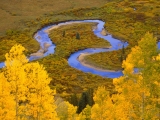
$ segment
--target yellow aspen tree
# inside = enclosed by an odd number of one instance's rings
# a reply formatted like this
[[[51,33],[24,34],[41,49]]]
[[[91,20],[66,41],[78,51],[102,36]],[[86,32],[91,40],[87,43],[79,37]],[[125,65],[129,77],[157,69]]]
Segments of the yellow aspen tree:
[[[25,71],[26,81],[28,81],[26,84],[27,89],[28,87],[28,92],[26,96],[27,96],[27,101],[28,101],[25,107],[26,107],[26,113],[29,117],[30,119],[43,120],[58,120],[57,115],[56,110],[55,112],[56,107],[54,103],[54,97],[55,91],[51,90],[49,86],[50,80],[51,80],[48,76],[47,72],[43,69],[45,68],[37,62],[36,63],[32,63],[28,64],[25,65]]]
[[[55,102],[56,106],[57,106],[56,110],[59,118],[61,119],[59,120],[66,120],[67,118],[67,109],[68,107],[62,98],[58,97]]]
[[[68,102],[66,100],[66,103],[68,107],[67,111],[68,113],[68,119],[66,120],[75,120],[77,116],[76,111],[77,111],[77,107],[72,105]]]
[[[112,104],[112,99],[109,95],[109,92],[105,90],[105,87],[101,86],[103,87],[98,87],[97,91],[96,91],[93,100],[94,98],[95,103],[91,109],[91,119],[96,120],[113,120],[113,116],[112,116],[114,111],[113,102]]]
[[[3,73],[0,73],[0,120],[15,120],[15,113],[16,115],[15,108],[15,104],[13,96],[10,94],[11,90],[11,87],[9,83],[4,76]]]
[[[91,106],[87,105],[86,108],[85,107],[79,115],[79,120],[90,120],[91,118]]]
[[[144,57],[144,62],[146,63],[150,63],[152,59],[152,56],[154,56],[158,54],[157,39],[157,38],[152,35],[154,34],[152,34],[148,32],[147,32],[142,39],[138,42],[138,46],[140,47],[143,54],[142,55],[143,59]]]
[[[10,52],[6,54],[6,59],[5,63],[6,67],[4,68],[3,69],[2,76],[9,84],[10,88],[10,92],[8,94],[13,97],[14,103],[12,107],[14,107],[15,116],[13,116],[13,120],[24,120],[58,120],[57,114],[55,110],[56,108],[55,104],[54,103],[54,91],[50,89],[49,84],[51,79],[49,78],[47,73],[42,65],[39,65],[39,63],[28,63],[28,60],[22,52],[26,49],[20,45],[16,45],[11,48]],[[4,90],[5,92],[9,87]]]
[[[153,114],[156,114],[156,111],[160,111],[157,109],[160,109],[160,103],[158,103],[158,101],[160,94],[160,87],[154,83],[160,83],[159,74],[160,74],[159,67],[160,61],[156,59],[154,61],[153,58],[158,58],[156,57],[158,54],[157,41],[155,37],[154,37],[152,33],[151,35],[148,31],[138,43],[138,47],[142,50],[138,51],[141,52],[141,59],[135,59],[134,58],[138,56],[135,52],[132,52],[131,55],[132,57],[128,59],[127,63],[131,62],[134,64],[134,66],[138,65],[134,62],[133,63],[133,59],[138,63],[144,63],[140,65],[142,66],[138,66],[139,70],[139,74],[140,72],[143,78],[141,82],[142,87],[143,89],[147,88],[148,89],[150,94],[148,98],[146,96],[144,93],[143,91],[141,95],[143,99],[142,98],[144,104],[143,105],[142,110],[144,114],[141,114],[147,119],[151,119],[151,115],[153,118]],[[148,105],[149,107],[150,105],[154,106],[150,109],[148,109]],[[153,99],[157,101],[155,101],[151,100]],[[135,53],[134,55],[132,54]],[[144,109],[146,108],[147,110]],[[153,113],[152,115],[150,114]],[[146,100],[148,101],[145,101]]]
[[[77,108],[78,107],[74,106],[68,102],[66,101],[61,101],[61,102],[57,104],[57,109],[56,109],[58,116],[61,120],[80,120],[78,118],[78,114],[76,112]]]
[[[150,95],[148,89],[144,88],[142,88],[142,83],[141,83],[143,78],[140,76],[135,77],[135,75],[133,80],[130,76],[130,78],[121,77],[116,79],[114,79],[113,83],[115,86],[115,88],[118,93],[118,94],[113,96],[114,98],[114,103],[116,114],[115,114],[117,119],[121,119],[120,118],[123,120],[124,119],[139,119],[141,117],[142,109],[141,110],[143,103],[141,102],[143,102],[142,98],[142,94],[143,92],[146,96],[144,97],[148,97]]]
[[[112,117],[112,119],[114,119],[117,120],[115,119],[122,120],[127,120],[131,119],[132,114],[133,115],[130,111],[132,107],[132,103],[131,105],[130,102],[124,100],[124,96],[117,94],[119,95],[115,95],[111,96],[115,98],[111,98],[113,99],[114,107],[114,109]]]
[[[24,114],[20,111],[23,111],[21,106],[20,105],[21,101],[23,103],[26,99],[25,93],[26,89],[25,84],[26,80],[25,82],[24,66],[28,61],[26,57],[23,53],[25,49],[25,48],[20,45],[14,45],[9,52],[5,55],[6,59],[5,64],[6,65],[3,71],[3,73],[6,79],[10,84],[11,88],[11,95],[14,96],[15,106],[16,117],[14,118],[17,120],[20,118],[23,118]]]
[[[159,72],[158,66],[160,62],[159,63],[156,59],[152,60],[158,55],[156,41],[152,34],[148,33],[145,35],[138,44],[138,46],[135,46],[131,51],[127,58],[123,63],[124,72],[123,70],[124,75],[123,77],[117,78],[113,80],[115,87],[119,94],[119,96],[117,96],[117,106],[121,105],[121,103],[118,97],[120,96],[123,97],[123,101],[127,103],[130,103],[130,109],[126,109],[125,111],[129,113],[128,115],[128,119],[156,119],[159,110],[158,97],[160,92],[158,92],[158,84],[154,84],[159,82]],[[139,68],[138,69],[135,73],[135,67]],[[155,101],[152,100],[154,99]]]
[[[152,117],[149,117],[154,115],[151,113],[158,113],[158,115],[160,120],[160,112],[159,113],[158,111],[160,111],[160,85],[160,80],[159,76],[160,72],[159,70],[160,60],[158,58],[159,56],[157,46],[157,40],[154,36],[153,38],[153,34],[147,33],[144,37],[139,43],[140,48],[141,47],[143,54],[145,65],[142,72],[144,80],[143,84],[147,86],[149,88],[150,94],[150,99],[148,100],[151,107],[151,105],[154,106],[149,109],[147,105],[146,108],[150,110],[147,115],[148,115],[149,119]],[[152,112],[150,111],[152,110]],[[153,59],[154,58],[156,59]],[[156,83],[158,84],[155,84]]]

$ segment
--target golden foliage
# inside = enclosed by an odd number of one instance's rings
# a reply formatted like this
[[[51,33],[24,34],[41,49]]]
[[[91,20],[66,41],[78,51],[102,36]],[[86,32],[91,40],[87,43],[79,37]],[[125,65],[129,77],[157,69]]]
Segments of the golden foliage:
[[[37,62],[35,63],[28,63],[28,60],[22,52],[26,49],[20,45],[17,45],[13,46],[9,53],[6,54],[6,59],[5,66],[0,74],[1,76],[1,85],[0,89],[2,89],[1,97],[0,97],[2,101],[3,101],[1,107],[0,105],[1,110],[1,114],[2,118],[9,119],[9,117],[12,117],[12,120],[17,119],[25,119],[23,120],[32,119],[36,119],[40,120],[42,119],[51,120],[55,119],[54,120],[58,119],[55,110],[56,106],[54,104],[54,99],[53,95],[55,94],[53,90],[50,89],[49,84],[51,79],[49,78],[47,73],[44,69],[44,67]],[[9,104],[11,108],[7,112],[8,107]],[[5,101],[7,102],[9,100],[10,103],[6,104]],[[4,94],[6,96],[3,98]],[[8,100],[4,100],[7,99],[8,97]]]

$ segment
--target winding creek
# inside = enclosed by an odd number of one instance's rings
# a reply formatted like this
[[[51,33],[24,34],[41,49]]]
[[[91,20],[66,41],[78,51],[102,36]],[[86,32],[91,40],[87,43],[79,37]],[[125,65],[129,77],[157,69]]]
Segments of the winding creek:
[[[54,45],[49,37],[48,32],[53,29],[55,29],[63,25],[74,24],[72,23],[90,22],[94,22],[98,23],[97,26],[97,28],[93,30],[94,34],[98,37],[102,38],[110,42],[111,46],[110,48],[90,48],[82,50],[79,51],[72,54],[71,55],[68,60],[68,64],[72,67],[80,70],[84,72],[90,72],[90,73],[99,75],[103,77],[114,78],[119,77],[123,75],[122,71],[111,71],[107,70],[95,69],[87,65],[82,64],[78,59],[79,56],[83,54],[92,54],[100,52],[104,52],[116,50],[121,49],[123,45],[123,43],[125,47],[129,44],[125,43],[124,43],[117,39],[114,38],[110,35],[105,36],[101,35],[101,32],[104,27],[104,22],[100,20],[83,20],[79,21],[72,21],[64,22],[45,27],[38,31],[34,36],[34,37],[39,43],[41,47],[41,49],[36,53],[31,54],[29,58],[28,58],[30,61],[38,59],[46,56],[50,54],[54,54],[55,44]],[[0,68],[4,67],[4,62],[3,62],[1,63],[0,64]],[[43,54],[42,55],[42,51],[44,50],[48,51]],[[47,47],[44,45],[48,45]]]

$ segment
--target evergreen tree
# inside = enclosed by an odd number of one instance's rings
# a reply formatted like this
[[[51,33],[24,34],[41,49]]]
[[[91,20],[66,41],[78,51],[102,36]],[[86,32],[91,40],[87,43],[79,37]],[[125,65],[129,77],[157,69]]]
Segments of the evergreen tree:
[[[79,41],[80,37],[80,35],[77,31],[76,35],[76,39],[78,39]]]
[[[122,64],[123,60],[123,55],[121,53],[120,57],[120,61]]]
[[[125,57],[125,50],[124,45],[123,43],[122,50],[122,55],[124,59]]]
[[[125,52],[124,43],[126,42],[123,42],[122,48],[122,52],[120,56],[120,60],[122,63],[124,59],[125,61]]]
[[[94,89],[90,88],[86,91],[87,99],[87,103],[89,106],[93,106],[94,102],[93,97],[93,90]]]
[[[87,100],[87,96],[85,92],[83,92],[79,101],[77,112],[77,113],[81,113],[82,111],[86,106],[88,102]]]
[[[70,102],[72,104],[75,106],[78,106],[78,99],[76,94],[74,93],[75,94],[71,95]]]
[[[65,37],[65,32],[64,30],[62,36]]]

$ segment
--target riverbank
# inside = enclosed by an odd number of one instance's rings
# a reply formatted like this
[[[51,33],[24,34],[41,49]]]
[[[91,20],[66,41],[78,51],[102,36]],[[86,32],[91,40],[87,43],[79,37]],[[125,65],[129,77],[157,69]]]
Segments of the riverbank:
[[[78,56],[77,60],[83,65],[87,67],[95,69],[99,71],[108,72],[115,72],[117,71],[111,70],[107,70],[96,66],[86,61],[85,58],[87,56],[92,54],[89,53],[81,53],[80,56]]]
[[[44,31],[48,34],[49,34],[50,31],[54,30],[54,29],[58,29],[59,27],[62,27],[67,25],[72,25],[72,24],[81,23],[82,24],[82,22],[77,22],[77,21],[74,21],[74,22],[68,22],[68,23],[66,22],[66,23],[65,22],[64,23],[62,22],[62,23],[60,23],[58,25],[55,25]],[[66,24],[67,23],[67,24]]]

